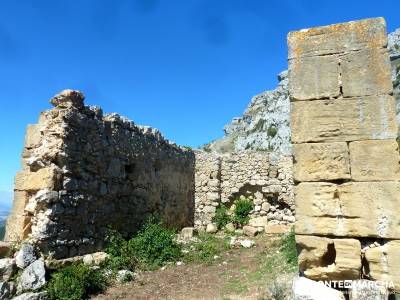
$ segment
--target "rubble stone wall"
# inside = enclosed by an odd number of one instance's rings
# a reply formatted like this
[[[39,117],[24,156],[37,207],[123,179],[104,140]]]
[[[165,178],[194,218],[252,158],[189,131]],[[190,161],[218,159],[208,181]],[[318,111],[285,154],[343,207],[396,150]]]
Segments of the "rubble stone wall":
[[[253,201],[254,209],[251,213],[251,219],[262,217],[266,225],[284,225],[291,224],[295,221],[294,212],[293,185],[292,174],[292,156],[276,156],[268,152],[246,151],[220,155],[203,151],[195,151],[196,160],[195,175],[195,226],[201,228],[212,222],[212,218],[215,214],[216,208],[223,203],[229,208],[235,200],[241,197],[245,197]]]
[[[297,243],[300,250],[299,257],[300,271],[307,277],[317,280],[346,280],[364,278],[375,280],[393,281],[396,292],[400,291],[399,265],[400,261],[400,157],[397,141],[396,111],[391,78],[391,67],[387,48],[386,22],[381,18],[353,22],[292,32],[288,34],[289,54],[289,87],[291,102],[291,125],[294,161]]]
[[[15,193],[13,210],[8,220],[6,231],[6,240],[14,241],[28,239],[34,241],[44,253],[60,258],[95,252],[103,248],[107,229],[115,229],[127,235],[136,231],[148,213],[158,213],[168,225],[176,227],[193,226],[194,218],[194,155],[192,151],[183,149],[165,140],[158,131],[148,127],[142,127],[116,114],[103,116],[101,108],[84,106],[82,93],[68,90],[54,97],[51,102],[56,107],[42,113],[38,124],[28,126],[22,160],[22,170],[15,177]]]

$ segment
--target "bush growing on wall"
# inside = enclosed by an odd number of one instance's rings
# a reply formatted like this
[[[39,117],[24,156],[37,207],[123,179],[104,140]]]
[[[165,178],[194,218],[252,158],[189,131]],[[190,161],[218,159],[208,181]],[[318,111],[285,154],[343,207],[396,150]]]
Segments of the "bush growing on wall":
[[[230,216],[227,214],[228,210],[225,205],[221,204],[216,210],[215,214],[212,219],[212,222],[215,223],[219,230],[225,227],[225,225],[231,222],[231,216]]]
[[[250,219],[249,215],[250,213],[254,208],[253,202],[250,200],[245,198],[243,199],[239,199],[234,202],[235,204],[233,219],[232,221],[236,224],[242,226],[248,223]]]

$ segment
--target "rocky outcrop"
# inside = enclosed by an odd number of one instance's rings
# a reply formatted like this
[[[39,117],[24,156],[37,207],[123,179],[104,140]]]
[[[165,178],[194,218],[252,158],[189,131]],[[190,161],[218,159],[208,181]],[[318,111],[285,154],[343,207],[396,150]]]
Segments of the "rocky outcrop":
[[[290,110],[288,90],[288,79],[287,70],[278,75],[279,83],[277,88],[271,91],[267,91],[253,97],[242,116],[234,118],[231,123],[224,127],[225,136],[221,139],[214,141],[204,146],[205,149],[223,153],[248,149],[253,150],[271,151],[286,155],[291,153],[290,136]],[[388,35],[388,48],[392,69],[392,80],[394,88],[393,92],[396,100],[397,124],[400,124],[400,28]],[[328,65],[324,69],[327,73],[330,65],[326,58],[320,58],[319,63]],[[358,64],[362,65],[366,62],[365,56],[359,58]],[[344,78],[344,82],[353,82],[352,78]],[[304,91],[304,86],[300,85],[298,91]],[[358,59],[358,55],[354,55],[352,59]],[[360,76],[354,73],[350,76]],[[327,83],[326,78],[323,84]],[[307,74],[307,69],[303,71]],[[336,80],[333,76],[331,79]]]
[[[7,223],[6,240],[15,241],[28,239],[39,247],[40,251],[61,258],[95,252],[103,248],[107,231],[111,228],[127,235],[134,233],[140,226],[147,214],[154,213],[160,215],[168,226],[182,227],[193,225],[194,205],[194,155],[192,151],[184,149],[164,139],[158,130],[136,125],[131,121],[116,114],[103,115],[101,108],[84,106],[84,96],[80,91],[66,90],[51,99],[54,108],[41,114],[38,124],[28,126],[22,160],[22,170],[15,176],[15,192],[13,209]],[[16,261],[23,263],[27,255]]]
[[[399,274],[397,264],[399,260],[400,218],[398,214],[400,210],[400,155],[396,140],[398,131],[391,73],[391,64],[387,48],[386,24],[382,17],[291,32],[288,36],[290,77],[289,86],[291,105],[291,125],[294,160],[295,200],[296,204],[296,241],[300,250],[299,261],[300,270],[306,277],[316,280],[344,280],[364,278],[394,282],[394,291],[399,291]],[[374,247],[367,246],[376,243],[382,246]]]

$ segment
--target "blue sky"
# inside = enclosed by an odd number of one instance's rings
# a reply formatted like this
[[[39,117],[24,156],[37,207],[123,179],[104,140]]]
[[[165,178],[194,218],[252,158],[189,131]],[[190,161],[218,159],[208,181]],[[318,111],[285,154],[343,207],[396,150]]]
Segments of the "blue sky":
[[[253,95],[275,87],[277,73],[286,68],[286,36],[288,31],[369,17],[382,16],[386,18],[389,32],[400,26],[399,7],[398,1],[336,1],[197,0],[53,0],[7,1],[0,1],[0,76],[1,100],[0,137],[0,201],[8,201],[5,191],[12,191],[13,176],[18,169],[25,128],[28,123],[35,123],[40,112],[51,107],[47,101],[56,93],[65,88],[80,89],[86,94],[86,104],[96,104],[102,106],[105,112],[117,112],[130,118],[139,124],[150,125],[160,129],[166,137],[180,144],[195,147],[222,136],[222,127],[234,117],[240,115]]]

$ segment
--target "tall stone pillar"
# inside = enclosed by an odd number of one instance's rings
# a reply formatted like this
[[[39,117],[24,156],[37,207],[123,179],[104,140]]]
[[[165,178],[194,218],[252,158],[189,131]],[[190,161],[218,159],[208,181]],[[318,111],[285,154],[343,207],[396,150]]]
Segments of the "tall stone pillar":
[[[376,280],[394,281],[396,291],[400,291],[400,158],[397,140],[396,114],[391,77],[390,61],[387,50],[387,38],[385,21],[382,17],[292,32],[288,34],[289,56],[289,86],[291,101],[291,124],[294,159],[294,168],[296,212],[296,238],[299,250],[299,269],[305,276],[315,280],[349,280],[364,277]]]

